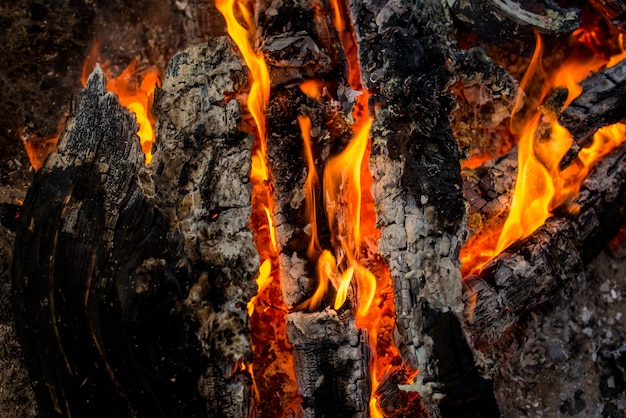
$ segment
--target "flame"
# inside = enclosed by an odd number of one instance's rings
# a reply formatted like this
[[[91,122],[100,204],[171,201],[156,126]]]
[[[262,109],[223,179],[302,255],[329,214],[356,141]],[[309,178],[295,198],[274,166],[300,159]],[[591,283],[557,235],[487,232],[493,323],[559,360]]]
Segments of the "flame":
[[[139,130],[138,131],[142,150],[146,158],[145,164],[149,164],[152,158],[151,148],[155,138],[154,128],[155,120],[151,112],[155,88],[160,85],[159,71],[155,68],[149,68],[141,72],[138,70],[139,58],[135,58],[119,76],[113,78],[107,65],[103,65],[106,81],[106,90],[115,93],[118,97],[120,104],[136,115]],[[25,147],[30,163],[36,171],[43,166],[45,160],[49,154],[56,151],[59,137],[65,123],[65,117],[59,123],[58,130],[59,134],[46,138],[20,131],[19,134]],[[85,87],[89,76],[97,64],[101,59],[99,53],[99,43],[96,39],[83,64],[81,75],[82,86]]]
[[[257,295],[253,296],[247,304],[248,315],[251,316],[253,315],[256,304],[257,299],[259,294],[262,294],[272,281],[271,270],[272,269],[271,260],[267,259],[262,262],[262,263],[259,269],[259,274],[256,280],[257,286],[258,286]]]
[[[481,237],[470,240],[462,252],[463,275],[475,273],[492,258],[503,251],[513,243],[528,236],[544,223],[555,208],[566,205],[579,193],[580,185],[595,162],[608,153],[624,140],[624,125],[618,124],[603,128],[594,135],[593,144],[579,153],[578,158],[562,172],[558,164],[570,148],[573,140],[568,130],[558,124],[557,117],[558,109],[547,109],[542,105],[555,87],[566,87],[568,94],[563,109],[583,92],[579,83],[592,72],[616,63],[623,59],[623,37],[620,37],[621,52],[611,57],[603,57],[597,54],[590,55],[590,49],[579,46],[570,57],[550,78],[544,85],[538,99],[534,101],[531,115],[524,118],[513,112],[510,129],[515,132],[515,126],[523,126],[519,133],[518,154],[518,175],[508,216],[495,246],[492,246],[494,232],[487,232]],[[520,90],[529,90],[533,79],[543,72],[541,60],[544,45],[538,35],[535,53],[520,86]],[[597,42],[597,37],[591,32],[576,31],[574,38],[586,43]],[[521,104],[521,93],[515,101]]]
[[[286,339],[286,308],[282,299],[279,276],[278,263],[279,248],[272,216],[274,212],[270,186],[271,176],[266,160],[267,128],[265,114],[270,95],[270,81],[268,69],[262,52],[254,50],[251,43],[254,27],[251,14],[242,0],[216,0],[216,6],[225,19],[228,33],[239,49],[250,74],[250,83],[246,104],[256,128],[250,175],[252,187],[252,212],[250,220],[250,227],[254,232],[255,244],[262,259],[257,280],[258,288],[257,295],[251,299],[248,305],[248,312],[251,319],[251,338],[255,357],[254,376],[257,404],[254,410],[261,416],[271,416],[277,411],[292,412],[300,409],[300,399],[297,388],[294,361],[289,343]],[[236,17],[237,12],[248,28],[239,23]]]
[[[19,130],[18,134],[24,146],[31,164],[35,171],[39,170],[43,165],[48,155],[57,150],[57,146],[59,135],[56,135],[48,138],[39,136],[34,134],[28,134],[23,130]]]
[[[118,96],[121,105],[125,107],[136,116],[139,129],[137,133],[140,139],[142,150],[146,158],[146,164],[150,163],[152,159],[152,154],[151,150],[155,137],[154,129],[155,121],[154,117],[151,112],[155,87],[160,85],[160,80],[158,74],[158,70],[154,68],[150,68],[141,73],[141,82],[139,83],[140,74],[138,70],[139,58],[135,58],[120,75],[114,78],[110,78],[106,69],[107,77],[106,87],[107,91],[113,92]],[[86,85],[86,79],[83,79],[83,85]]]
[[[309,79],[301,82],[299,85],[300,90],[305,94],[313,99],[317,99],[321,97],[324,91],[324,83],[319,80]]]

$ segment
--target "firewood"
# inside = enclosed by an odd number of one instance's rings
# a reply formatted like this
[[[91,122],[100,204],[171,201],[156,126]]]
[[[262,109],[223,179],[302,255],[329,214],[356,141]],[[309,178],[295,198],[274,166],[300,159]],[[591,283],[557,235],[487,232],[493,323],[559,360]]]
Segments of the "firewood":
[[[448,5],[459,20],[489,42],[509,51],[520,55],[529,56],[533,53],[536,41],[535,32],[540,33],[548,46],[557,39],[574,31],[580,24],[580,10],[572,8],[568,9],[561,8],[554,2],[550,0],[513,1],[497,0],[447,0]]]
[[[601,127],[616,123],[626,117],[626,108],[623,104],[626,100],[626,59],[612,67],[592,74],[581,83],[583,91],[559,116],[559,123],[568,129],[577,143],[581,147],[588,145],[593,134]]]
[[[582,185],[581,193],[573,203],[580,209],[575,213],[565,213],[556,215],[548,219],[545,224],[527,238],[512,245],[491,261],[476,274],[464,279],[464,300],[466,304],[465,313],[475,347],[482,348],[495,342],[516,323],[520,315],[549,296],[557,286],[573,277],[582,269],[582,265],[599,253],[626,220],[626,145],[622,145],[598,162]]]
[[[481,399],[480,410],[494,414],[497,409],[487,380],[482,378],[464,335],[458,253],[464,239],[466,214],[462,193],[458,146],[451,132],[448,115],[454,105],[453,98],[445,91],[451,80],[444,53],[434,32],[429,32],[429,20],[445,19],[443,12],[435,2],[419,2],[415,6],[392,1],[380,6],[376,3],[350,2],[351,12],[354,16],[364,81],[374,95],[370,103],[376,112],[371,134],[372,144],[370,167],[374,180],[372,191],[376,205],[377,225],[383,230],[378,249],[389,264],[394,287],[397,331],[396,342],[407,368],[420,370],[414,384],[402,386],[402,390],[417,391],[428,409],[434,414],[457,416],[472,400]]]
[[[251,138],[237,130],[242,115],[233,97],[245,81],[245,70],[227,38],[217,38],[202,46],[182,52],[173,58],[155,102],[155,112],[159,116],[158,143],[152,164],[145,168],[133,115],[123,108],[113,94],[105,92],[104,76],[98,68],[75,100],[57,152],[50,156],[29,190],[18,230],[12,269],[16,323],[42,416],[129,416],[180,417],[184,416],[251,417],[253,397],[250,374],[238,365],[251,359],[246,303],[255,291],[258,258],[248,226],[250,211],[249,171]]]
[[[593,8],[611,24],[621,32],[626,32],[626,1],[622,0],[589,0],[589,2]]]
[[[345,309],[340,312],[328,308],[319,312],[294,312],[289,315],[287,326],[288,337],[294,347],[299,392],[303,398],[302,407],[304,417],[368,417],[370,388],[368,367],[369,359],[369,349],[367,336],[357,329],[351,312]]]

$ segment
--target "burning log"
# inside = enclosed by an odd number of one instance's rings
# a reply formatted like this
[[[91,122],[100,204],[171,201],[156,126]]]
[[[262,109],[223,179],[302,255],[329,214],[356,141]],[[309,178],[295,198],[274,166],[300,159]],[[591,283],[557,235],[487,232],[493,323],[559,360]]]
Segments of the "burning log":
[[[520,315],[544,299],[560,284],[574,277],[582,269],[582,263],[590,260],[604,247],[626,220],[626,197],[626,146],[622,145],[598,163],[584,183],[580,195],[573,203],[580,209],[574,214],[558,214],[551,218],[531,236],[511,246],[481,269],[479,273],[464,279],[464,300],[466,304],[465,314],[476,347],[480,348],[495,342],[515,323]]]
[[[134,116],[120,106],[114,95],[105,92],[103,74],[97,69],[73,104],[57,153],[52,154],[38,173],[26,199],[17,235],[12,271],[16,322],[42,416],[251,416],[251,377],[241,366],[251,355],[245,306],[255,290],[254,278],[259,262],[247,227],[250,210],[249,168],[251,139],[236,129],[241,116],[237,102],[229,99],[245,80],[242,65],[226,38],[220,38],[174,57],[155,105],[160,118],[159,143],[152,165],[144,169]]]
[[[539,33],[550,43],[574,31],[580,25],[580,9],[563,9],[551,0],[544,1],[540,0],[522,1],[489,0],[485,1],[448,0],[447,2],[452,11],[459,20],[470,27],[489,42],[517,54],[528,56],[532,55],[535,44],[535,34]]]
[[[589,2],[594,9],[621,32],[626,32],[626,2],[623,0],[589,0]]]
[[[472,403],[486,413],[493,414],[497,409],[488,381],[481,377],[471,350],[467,345],[459,300],[461,294],[458,252],[464,239],[465,214],[458,161],[459,155],[457,144],[451,133],[447,116],[453,107],[453,100],[446,90],[452,76],[445,67],[446,59],[435,38],[428,30],[427,20],[443,21],[442,10],[432,3],[424,2],[411,6],[391,1],[382,7],[370,3],[352,2],[350,6],[355,22],[367,88],[375,93],[370,102],[377,109],[372,132],[372,147],[370,167],[374,180],[372,191],[376,203],[377,223],[383,229],[378,248],[389,264],[394,285],[397,332],[396,341],[406,365],[419,371],[414,384],[400,386],[404,390],[417,391],[428,408],[436,414],[455,416]]]
[[[602,70],[587,77],[581,84],[583,91],[559,116],[559,123],[569,130],[579,147],[578,148],[588,145],[593,134],[601,127],[616,123],[626,117],[626,107],[622,105],[626,100],[626,61],[622,61],[616,65],[610,68]]]

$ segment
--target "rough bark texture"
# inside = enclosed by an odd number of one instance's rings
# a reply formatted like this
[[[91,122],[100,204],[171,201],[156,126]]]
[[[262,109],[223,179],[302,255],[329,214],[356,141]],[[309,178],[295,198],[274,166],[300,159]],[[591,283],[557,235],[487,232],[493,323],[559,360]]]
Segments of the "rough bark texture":
[[[163,211],[169,221],[169,230],[167,236],[170,258],[165,263],[180,283],[183,300],[180,309],[199,343],[205,362],[192,366],[202,371],[198,384],[208,416],[246,417],[251,414],[251,380],[246,371],[236,371],[239,362],[252,360],[246,304],[256,291],[255,279],[258,269],[258,256],[248,224],[251,211],[251,187],[249,181],[251,137],[237,130],[241,120],[239,105],[233,98],[245,81],[245,70],[227,37],[213,39],[205,45],[186,50],[173,57],[168,67],[162,88],[155,101],[155,114],[159,120],[156,152],[152,164],[141,173],[144,191],[153,205]]]
[[[580,273],[583,263],[596,256],[626,220],[626,201],[623,196],[626,189],[626,146],[622,145],[597,164],[584,183],[580,194],[574,203],[580,208],[574,215],[563,214],[552,217],[529,237],[511,246],[483,268],[479,273],[464,279],[464,299],[466,303],[466,316],[475,345],[478,349],[495,342],[515,323],[521,314],[549,296],[558,285]]]
[[[626,60],[608,69],[604,69],[587,77],[581,84],[583,91],[559,116],[559,123],[568,129],[578,144],[583,147],[589,142],[593,133],[598,129],[604,126],[616,123],[626,116],[626,107],[624,103],[626,99]]]
[[[299,391],[303,399],[302,407],[303,417],[361,417],[368,416],[370,392],[369,387],[369,344],[367,335],[363,335],[363,331],[357,329],[351,313],[347,310],[339,312],[329,308],[319,312],[294,312],[289,315],[287,326],[288,337],[294,347]]]
[[[420,370],[414,384],[400,387],[405,390],[417,391],[434,414],[457,415],[464,405],[483,396],[481,408],[494,414],[497,409],[489,389],[489,383],[480,377],[471,351],[464,336],[458,254],[465,237],[465,211],[461,187],[458,146],[450,131],[448,114],[453,107],[453,99],[445,91],[450,82],[451,75],[445,67],[446,58],[428,27],[428,21],[446,21],[443,11],[436,2],[419,2],[411,6],[393,0],[381,6],[353,1],[350,5],[357,32],[365,84],[375,94],[371,103],[377,109],[372,134],[372,149],[370,167],[374,180],[372,191],[376,203],[377,223],[383,229],[378,248],[389,264],[395,290],[396,321],[398,334],[396,341],[407,366]]]
[[[540,33],[547,43],[552,43],[557,39],[574,31],[580,25],[580,9],[565,9],[558,6],[555,2],[531,0],[522,1],[490,0],[447,0],[448,5],[459,20],[491,43],[520,55],[530,56],[534,50],[535,44],[535,32]]]
[[[42,416],[189,416],[242,417],[251,415],[251,378],[236,365],[251,360],[246,304],[255,290],[258,257],[247,226],[250,212],[249,168],[251,139],[237,130],[240,115],[238,103],[231,99],[245,80],[242,66],[227,39],[221,37],[204,46],[181,53],[173,60],[155,105],[160,118],[159,145],[152,164],[138,176],[143,164],[134,117],[120,106],[115,96],[104,91],[104,77],[98,69],[75,101],[57,153],[50,156],[28,193],[17,235],[13,269],[17,325]]]

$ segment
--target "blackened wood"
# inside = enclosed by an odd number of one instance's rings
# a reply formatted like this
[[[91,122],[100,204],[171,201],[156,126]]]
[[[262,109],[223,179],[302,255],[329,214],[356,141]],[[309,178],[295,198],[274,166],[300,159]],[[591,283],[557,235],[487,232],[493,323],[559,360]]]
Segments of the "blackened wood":
[[[364,331],[357,329],[350,311],[345,309],[339,313],[333,309],[328,308],[318,312],[295,312],[288,315],[287,332],[289,340],[293,345],[299,392],[303,399],[302,404],[303,417],[369,417],[370,384],[369,377],[369,347],[368,338]]]
[[[238,131],[241,115],[235,96],[245,82],[245,70],[227,38],[220,38],[175,56],[154,104],[160,120],[153,164],[145,169],[134,117],[120,106],[114,95],[104,91],[104,77],[98,69],[75,101],[57,153],[50,156],[28,193],[17,234],[13,271],[17,327],[43,416],[251,417],[253,396],[251,376],[240,365],[251,360],[247,303],[256,290],[258,258],[248,224],[251,209],[249,177],[251,137]]]
[[[620,31],[622,32],[626,32],[626,1],[622,0],[589,0],[589,2],[594,9]]]
[[[251,210],[251,187],[249,178],[253,137],[238,130],[242,119],[240,107],[234,96],[245,86],[247,72],[228,37],[221,37],[173,56],[168,66],[162,88],[156,96],[154,113],[158,120],[156,148],[153,162],[141,172],[142,188],[151,204],[163,211],[169,222],[167,236],[169,256],[166,260],[166,268],[176,277],[180,293],[176,309],[188,330],[188,336],[203,360],[192,366],[198,373],[197,385],[204,404],[201,414],[211,417],[246,417],[252,414],[253,391],[251,377],[238,365],[252,361],[252,354],[246,305],[255,293],[259,259],[249,225]]]
[[[265,59],[269,68],[271,82],[273,86],[286,84],[304,78],[324,78],[333,72],[346,61],[341,51],[337,33],[333,29],[329,3],[323,0],[315,0],[304,2],[287,2],[275,0],[262,0],[255,3],[256,10],[255,14],[258,39],[258,48],[263,50]]]
[[[145,413],[165,417],[167,398],[158,399],[172,392],[156,378],[152,386],[136,385],[137,381],[154,378],[164,371],[156,363],[153,372],[145,368],[145,358],[153,352],[134,352],[132,328],[147,323],[142,313],[120,305],[133,296],[134,286],[129,274],[138,258],[163,249],[156,235],[161,227],[158,214],[147,206],[137,191],[136,174],[143,163],[134,117],[120,105],[115,95],[105,93],[103,73],[97,69],[72,104],[70,116],[59,143],[59,152],[51,155],[38,173],[24,203],[24,211],[17,231],[12,270],[16,327],[20,338],[42,416],[130,416],[140,411],[132,403],[146,405]],[[159,311],[148,296],[138,303],[147,303],[145,314]],[[126,236],[119,235],[131,225],[139,227]],[[118,253],[118,245],[126,251],[133,247],[133,253]],[[160,292],[165,295],[172,290],[164,285]],[[149,334],[155,327],[149,326],[143,331]],[[123,275],[118,282],[118,270]]]
[[[372,145],[370,167],[374,180],[372,191],[376,204],[377,224],[382,230],[382,236],[378,243],[380,252],[388,262],[394,287],[397,335],[396,342],[407,368],[420,369],[414,384],[403,386],[403,390],[417,391],[433,414],[455,415],[469,399],[484,397],[483,405],[497,408],[488,384],[480,375],[466,337],[462,315],[461,287],[458,254],[466,234],[465,211],[460,172],[458,146],[451,133],[448,116],[455,103],[446,91],[452,76],[446,66],[446,56],[430,27],[446,21],[444,12],[436,2],[418,2],[409,4],[393,1],[384,4],[355,1],[349,3],[358,39],[364,84],[374,95],[371,100],[375,115],[371,136]]]
[[[525,1],[509,0],[447,0],[448,5],[459,20],[489,42],[516,54],[528,56],[532,55],[536,44],[535,33],[540,33],[548,45],[559,37],[570,33],[577,29],[580,23],[580,10],[571,8],[567,9],[561,8],[554,1],[530,0]]]
[[[601,127],[616,123],[626,116],[626,107],[624,103],[626,99],[626,59],[611,68],[604,69],[587,77],[581,84],[583,91],[559,116],[559,121],[561,125],[568,129],[579,146],[585,146],[591,139],[593,133]]]
[[[583,263],[593,258],[617,232],[626,219],[626,146],[622,145],[598,162],[583,184],[580,195],[574,202],[580,210],[573,214],[561,214],[548,219],[545,224],[527,238],[512,245],[483,268],[479,273],[464,279],[464,298],[466,305],[466,319],[469,325],[475,346],[481,348],[494,343],[517,322],[520,315],[549,296],[557,286],[573,277],[581,271]]]

